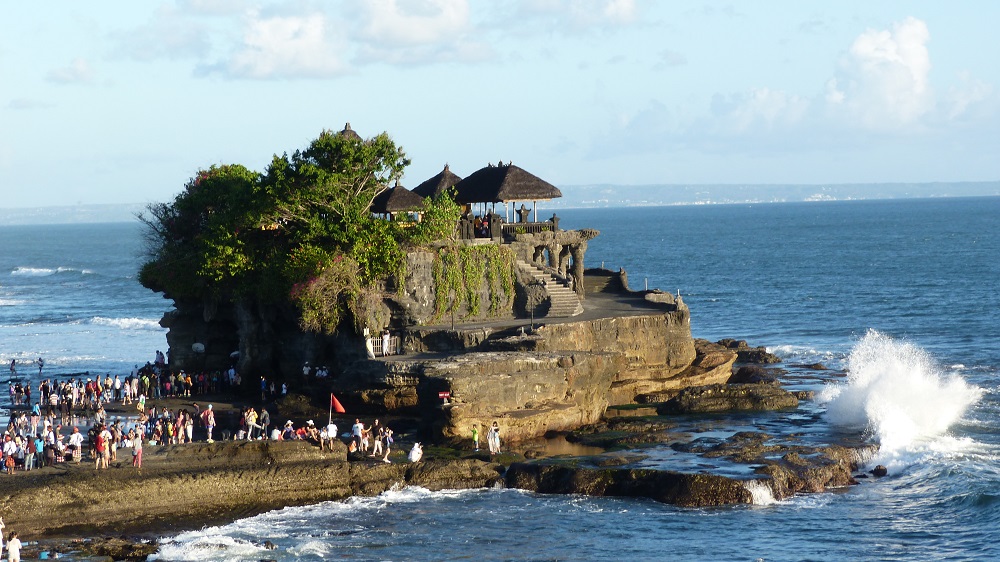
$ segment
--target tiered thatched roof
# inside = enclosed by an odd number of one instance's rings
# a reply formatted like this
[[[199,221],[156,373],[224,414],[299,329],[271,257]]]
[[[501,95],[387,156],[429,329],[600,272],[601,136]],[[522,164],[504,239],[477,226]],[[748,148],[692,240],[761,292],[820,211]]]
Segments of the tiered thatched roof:
[[[445,164],[444,169],[434,176],[415,187],[412,192],[424,198],[434,198],[453,187],[463,179],[450,171],[448,164]]]
[[[394,187],[385,190],[374,198],[370,210],[371,212],[385,214],[421,210],[423,207],[423,198],[402,186],[397,181]]]
[[[480,169],[456,184],[456,202],[461,203],[490,203],[516,201],[530,201],[547,200],[563,196],[559,189],[534,175],[514,165],[501,163]]]
[[[351,128],[350,122],[347,122],[344,129],[337,134],[353,140],[363,140],[361,136]]]

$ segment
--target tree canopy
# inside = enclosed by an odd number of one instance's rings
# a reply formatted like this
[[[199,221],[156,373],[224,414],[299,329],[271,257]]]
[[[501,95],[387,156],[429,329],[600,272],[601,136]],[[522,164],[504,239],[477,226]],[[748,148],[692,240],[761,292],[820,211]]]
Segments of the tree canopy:
[[[460,208],[447,196],[426,203],[426,220],[402,229],[399,224],[374,217],[369,210],[373,199],[404,171],[410,160],[385,132],[369,139],[359,139],[324,130],[306,149],[275,156],[262,174],[238,164],[214,165],[192,177],[172,202],[151,204],[139,218],[147,226],[148,259],[139,271],[142,285],[176,299],[195,299],[207,296],[232,299],[251,298],[267,304],[293,303],[301,310],[304,329],[332,332],[340,324],[345,312],[372,300],[365,294],[382,290],[391,276],[398,275],[404,259],[404,246],[452,236]]]

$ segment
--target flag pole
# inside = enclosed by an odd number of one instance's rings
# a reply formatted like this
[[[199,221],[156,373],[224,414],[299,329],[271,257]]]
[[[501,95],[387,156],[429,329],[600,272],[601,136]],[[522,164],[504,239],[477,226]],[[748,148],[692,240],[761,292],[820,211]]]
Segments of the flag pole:
[[[332,412],[333,406],[334,394],[331,392],[330,408],[328,418],[328,424],[329,426],[332,422]]]

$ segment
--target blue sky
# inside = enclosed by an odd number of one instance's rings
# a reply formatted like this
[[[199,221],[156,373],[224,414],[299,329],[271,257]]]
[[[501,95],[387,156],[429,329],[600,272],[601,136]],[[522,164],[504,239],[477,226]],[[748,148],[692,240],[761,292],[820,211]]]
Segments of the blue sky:
[[[401,183],[412,188],[447,164],[463,177],[492,161],[511,161],[559,186],[594,184],[842,183],[1000,180],[1000,63],[997,54],[1000,2],[783,1],[729,2],[614,0],[437,0],[297,1],[177,0],[173,1],[8,3],[0,27],[0,207],[168,201],[199,168],[237,162],[262,172],[273,154],[302,149],[325,128],[339,130],[348,122],[365,137],[386,130],[413,160]]]

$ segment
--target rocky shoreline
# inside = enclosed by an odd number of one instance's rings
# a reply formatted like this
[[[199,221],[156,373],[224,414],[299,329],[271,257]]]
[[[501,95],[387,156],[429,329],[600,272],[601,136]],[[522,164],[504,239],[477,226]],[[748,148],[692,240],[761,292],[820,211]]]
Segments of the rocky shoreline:
[[[232,521],[276,509],[360,496],[373,496],[401,486],[418,486],[432,490],[478,488],[502,486],[543,493],[642,497],[687,508],[758,503],[858,484],[859,468],[877,449],[867,443],[811,445],[794,443],[763,431],[737,431],[725,439],[691,439],[684,425],[708,412],[739,416],[743,413],[795,408],[799,399],[810,399],[809,394],[783,390],[769,371],[739,369],[729,384],[694,387],[668,395],[646,397],[638,417],[619,416],[622,410],[610,409],[601,421],[559,434],[566,442],[591,453],[547,451],[544,439],[514,443],[511,451],[494,458],[459,445],[427,446],[423,462],[408,463],[404,454],[410,443],[398,442],[388,464],[349,453],[341,442],[330,452],[304,441],[234,441],[146,447],[141,472],[123,460],[100,472],[86,462],[0,477],[0,506],[8,529],[16,529],[29,544],[24,553],[29,556],[46,551],[141,561],[158,549],[157,537]],[[683,471],[644,467],[642,461],[665,445],[677,453],[739,467],[737,471]],[[684,398],[686,409],[676,409],[677,398]]]

